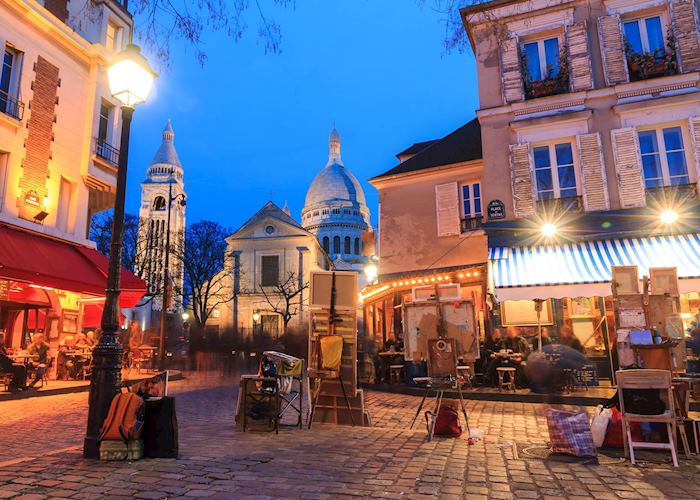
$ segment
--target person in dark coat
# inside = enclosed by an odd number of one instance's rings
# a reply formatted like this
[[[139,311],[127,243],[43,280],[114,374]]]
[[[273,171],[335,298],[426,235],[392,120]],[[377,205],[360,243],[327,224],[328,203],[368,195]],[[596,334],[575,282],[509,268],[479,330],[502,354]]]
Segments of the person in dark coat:
[[[569,325],[565,325],[561,327],[559,343],[565,346],[573,349],[581,353],[584,353],[584,348],[582,344],[578,338],[574,335],[573,330]]]
[[[18,391],[26,388],[26,368],[24,364],[14,362],[14,360],[10,357],[6,348],[4,334],[0,334],[0,372],[10,373],[12,377],[9,385],[10,391]]]

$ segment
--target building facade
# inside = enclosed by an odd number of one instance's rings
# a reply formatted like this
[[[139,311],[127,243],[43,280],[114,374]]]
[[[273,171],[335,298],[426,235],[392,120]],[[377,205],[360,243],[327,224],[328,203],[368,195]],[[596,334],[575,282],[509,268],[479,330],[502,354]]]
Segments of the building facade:
[[[381,347],[388,338],[407,335],[409,326],[404,320],[402,306],[410,301],[416,288],[458,285],[461,298],[473,300],[477,317],[484,318],[488,251],[485,232],[480,228],[486,207],[482,201],[482,186],[483,168],[480,127],[478,121],[474,119],[441,139],[418,143],[397,155],[400,163],[386,172],[371,179],[370,183],[379,191],[379,278],[376,284],[365,287],[362,291],[365,333]]]
[[[308,305],[310,272],[329,268],[328,259],[315,236],[292,218],[287,210],[281,209],[272,202],[268,202],[236,231],[227,238],[226,273],[226,288],[230,290],[234,300],[218,307],[210,322],[213,326],[236,333],[243,338],[249,338],[263,334],[276,338],[283,334],[285,327],[284,314],[288,311],[291,315],[286,329],[292,333],[306,333],[308,329],[309,314]],[[290,300],[290,307],[286,307],[286,297],[298,290],[302,290]],[[280,293],[280,285],[287,290],[287,294]]]
[[[162,310],[162,302],[166,241],[168,226],[170,231],[171,254],[169,264],[169,275],[172,282],[171,309],[175,311],[182,311],[184,278],[184,271],[182,263],[177,257],[180,249],[184,248],[185,228],[186,224],[185,207],[184,170],[174,144],[174,131],[169,120],[162,134],[162,142],[149,165],[145,179],[141,185],[141,203],[139,213],[139,227],[135,271],[148,285],[150,299],[148,310],[157,312]]]
[[[366,204],[363,190],[357,179],[343,164],[340,151],[341,143],[339,132],[333,127],[329,139],[329,158],[325,167],[318,173],[307,192],[301,223],[305,229],[315,236],[338,270],[362,270],[368,256],[374,255],[374,240],[370,222],[370,212]]]
[[[0,241],[0,327],[9,346],[17,347],[25,343],[33,332],[47,333],[52,344],[61,337],[98,326],[106,279],[106,260],[88,239],[90,217],[95,213],[111,207],[114,203],[119,145],[120,119],[117,102],[110,95],[105,69],[111,57],[130,41],[133,22],[124,5],[118,1],[88,2],[7,0],[0,3],[0,45],[4,52],[0,73]],[[122,276],[123,299],[143,293],[143,283],[131,274]]]
[[[528,328],[535,324],[534,299],[545,300],[540,322],[559,328],[565,324],[571,326],[590,358],[599,357],[599,371],[611,373],[607,358],[616,341],[610,270],[614,265],[636,265],[642,278],[653,267],[677,267],[683,310],[698,309],[700,241],[697,236],[698,173],[700,169],[700,74],[700,37],[696,2],[687,0],[655,1],[606,0],[590,2],[497,0],[461,10],[477,63],[483,154],[483,204],[498,203],[504,210],[485,224],[489,245],[495,324]]]

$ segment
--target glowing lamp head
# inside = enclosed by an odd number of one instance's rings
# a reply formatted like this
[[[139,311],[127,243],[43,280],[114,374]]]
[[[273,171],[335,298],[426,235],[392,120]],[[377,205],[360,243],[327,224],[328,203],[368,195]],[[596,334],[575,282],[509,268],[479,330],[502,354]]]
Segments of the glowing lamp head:
[[[666,209],[660,214],[660,218],[661,222],[668,225],[671,224],[675,223],[678,219],[678,213],[674,210],[670,209]]]
[[[187,312],[183,312],[181,316],[183,320],[183,321],[187,321],[189,318],[189,314]]]
[[[376,265],[370,263],[365,266],[364,271],[366,277],[369,282],[373,282],[377,279],[378,273],[378,269]]]
[[[147,61],[140,51],[138,46],[130,44],[121,52],[116,55],[107,69],[108,79],[112,96],[119,100],[123,106],[132,108],[146,100],[152,87],[153,82],[157,75],[150,67]]]
[[[254,322],[258,322],[260,319],[260,314],[256,312],[255,312],[252,317]]]
[[[550,223],[547,223],[542,225],[541,229],[541,233],[547,238],[552,237],[557,234],[557,228],[554,224]]]

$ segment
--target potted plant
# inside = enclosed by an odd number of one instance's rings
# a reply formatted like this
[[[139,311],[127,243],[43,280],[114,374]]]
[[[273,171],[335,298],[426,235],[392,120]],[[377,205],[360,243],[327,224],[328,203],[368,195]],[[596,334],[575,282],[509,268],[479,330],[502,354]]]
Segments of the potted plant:
[[[546,69],[546,74],[545,78],[535,80],[529,74],[527,68],[527,58],[523,53],[521,56],[521,70],[524,77],[524,86],[526,98],[530,99],[548,96],[566,92],[568,91],[569,77],[569,73],[566,45],[560,51],[557,67],[549,64]]]
[[[677,72],[676,54],[675,45],[675,39],[669,27],[667,39],[666,48],[659,47],[651,52],[645,53],[635,52],[626,38],[625,41],[625,49],[629,72],[631,80],[641,80],[674,74]]]

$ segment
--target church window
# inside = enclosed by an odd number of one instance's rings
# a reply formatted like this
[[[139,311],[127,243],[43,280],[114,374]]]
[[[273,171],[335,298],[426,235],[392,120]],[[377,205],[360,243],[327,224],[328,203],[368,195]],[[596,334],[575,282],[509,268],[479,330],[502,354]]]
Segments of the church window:
[[[322,241],[323,241],[322,245],[324,250],[327,254],[330,253],[330,241],[328,236],[324,236]]]
[[[347,209],[345,209],[344,212],[344,214],[350,215],[351,213],[351,211]]]
[[[320,214],[318,213],[320,212],[317,211],[313,212],[314,217],[315,216],[317,216]]]
[[[351,238],[348,236],[346,236],[344,240],[344,253],[346,254],[350,254],[351,252]]]
[[[164,197],[163,196],[159,196],[154,199],[153,205],[153,209],[157,211],[162,211],[166,209],[166,201]]]
[[[355,216],[359,215],[359,212],[357,210],[353,210],[353,215],[357,215]]]
[[[261,286],[275,286],[279,284],[279,255],[268,255],[261,257]]]
[[[265,228],[265,232],[269,235],[271,235],[275,230],[274,226],[270,225],[269,225]]]
[[[334,236],[333,241],[333,252],[336,254],[340,254],[340,237],[338,236]]]
[[[340,209],[336,208],[332,210],[333,214],[340,214]]]
[[[360,255],[360,238],[358,237],[356,237],[354,241],[354,254],[356,255]]]
[[[323,209],[322,212],[323,215],[328,215],[329,212],[328,209]]]

